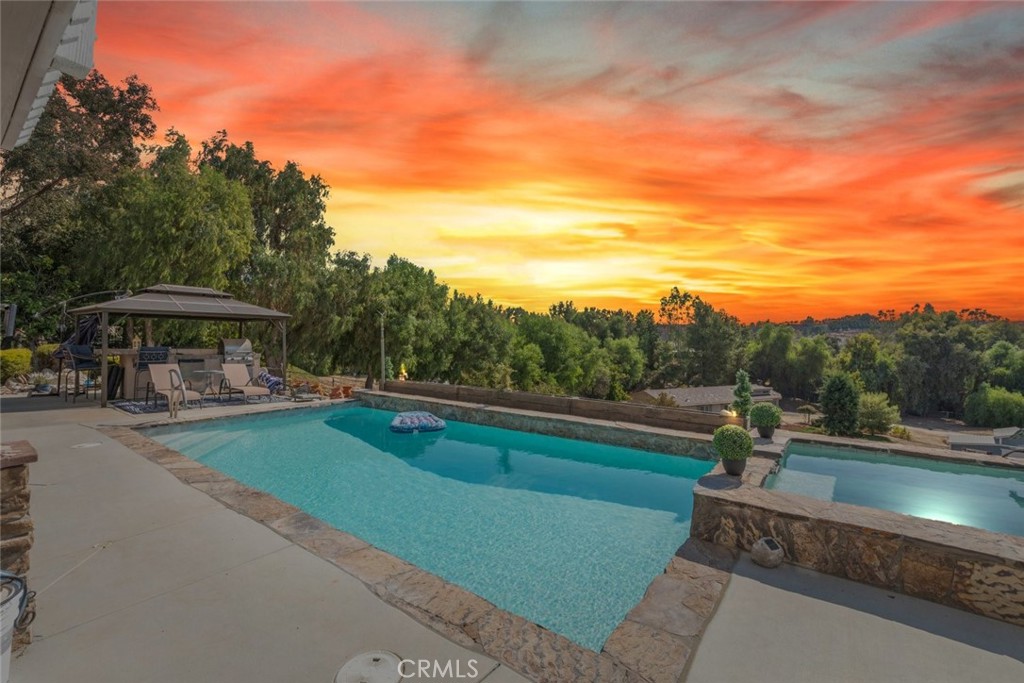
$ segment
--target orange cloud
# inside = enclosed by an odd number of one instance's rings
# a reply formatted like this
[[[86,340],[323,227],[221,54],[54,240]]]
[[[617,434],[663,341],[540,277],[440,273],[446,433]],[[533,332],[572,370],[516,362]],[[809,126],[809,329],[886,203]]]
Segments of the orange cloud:
[[[1018,279],[1024,263],[1024,144],[1018,130],[1024,115],[1024,9],[1014,5],[880,4],[544,4],[100,3],[97,65],[111,79],[135,72],[155,88],[161,127],[175,126],[196,142],[223,128],[278,165],[292,159],[333,186],[328,215],[339,248],[370,252],[379,263],[394,251],[428,268],[459,289],[539,311],[564,298],[583,305],[651,309],[672,285],[691,290],[746,320],[828,316],[924,303],[955,308],[980,306],[1014,318],[1024,318]]]

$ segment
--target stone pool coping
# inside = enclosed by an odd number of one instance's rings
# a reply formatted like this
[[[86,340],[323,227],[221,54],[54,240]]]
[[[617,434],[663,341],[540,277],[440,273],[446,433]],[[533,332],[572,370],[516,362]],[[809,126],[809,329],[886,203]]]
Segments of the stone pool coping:
[[[499,608],[484,599],[327,524],[265,492],[247,486],[139,433],[137,429],[184,424],[180,420],[160,420],[128,426],[99,426],[100,431],[228,507],[264,525],[363,582],[374,594],[457,644],[484,653],[534,681],[614,681],[626,683],[677,683],[684,675],[706,627],[715,612],[731,575],[730,571],[738,556],[737,551],[689,538],[605,642],[601,652],[591,651],[541,626]],[[324,406],[284,405],[284,410],[336,406],[347,401],[333,401]],[[242,416],[193,416],[187,423]]]
[[[802,435],[788,438],[783,445],[783,452],[790,443],[799,443],[843,449],[850,449],[930,459],[961,464],[972,464],[1013,469],[1024,469],[1024,461],[1001,456],[963,451],[955,451],[931,447],[897,443],[871,442],[841,437],[823,436],[818,438]]]

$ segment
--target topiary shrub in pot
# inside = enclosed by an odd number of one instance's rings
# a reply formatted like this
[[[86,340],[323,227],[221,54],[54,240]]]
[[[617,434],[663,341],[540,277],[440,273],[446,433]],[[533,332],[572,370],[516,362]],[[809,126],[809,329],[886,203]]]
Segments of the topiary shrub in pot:
[[[721,460],[726,473],[738,477],[745,469],[746,460],[753,454],[753,440],[749,433],[741,427],[736,425],[724,425],[715,430],[713,438],[713,445]]]
[[[762,402],[754,405],[750,411],[750,416],[751,424],[758,429],[759,437],[772,439],[775,429],[781,424],[782,412],[778,406],[768,402]]]

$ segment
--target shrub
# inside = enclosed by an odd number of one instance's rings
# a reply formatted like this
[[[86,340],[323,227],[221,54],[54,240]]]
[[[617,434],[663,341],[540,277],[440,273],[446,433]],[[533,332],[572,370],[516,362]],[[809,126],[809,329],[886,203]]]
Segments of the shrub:
[[[746,418],[751,408],[752,400],[751,396],[752,390],[749,374],[747,371],[741,369],[736,372],[736,384],[734,388],[733,394],[735,398],[732,407],[740,417]]]
[[[858,418],[860,427],[867,430],[872,434],[884,434],[890,431],[894,424],[899,422],[899,408],[890,404],[887,394],[880,392],[862,394],[860,398]]]
[[[713,445],[722,460],[741,460],[751,457],[753,450],[753,439],[745,429],[736,425],[724,425],[715,430],[713,438]]]
[[[678,407],[678,404],[675,398],[665,392],[660,392],[656,400],[655,405],[663,407]]]
[[[58,366],[58,361],[53,358],[53,354],[61,346],[58,344],[41,344],[37,346],[33,355],[33,367],[38,370],[42,370],[49,369],[56,370]]]
[[[858,420],[860,393],[855,380],[848,372],[836,372],[827,377],[821,390],[820,404],[823,414],[823,425],[829,434],[836,435],[851,435],[855,433],[858,427]]]
[[[907,441],[911,441],[911,434],[908,428],[901,426],[893,426],[889,432],[891,436]]]
[[[0,351],[0,383],[6,382],[10,378],[27,374],[31,368],[32,353],[29,349],[17,349],[8,349]]]
[[[1024,394],[1013,392],[1001,387],[993,387],[984,383],[978,390],[967,397],[965,404],[965,421],[972,426],[997,428],[1001,427],[1024,426]]]
[[[782,414],[782,410],[777,406],[769,402],[759,402],[752,407],[749,414],[752,425],[756,427],[775,428],[781,424]]]

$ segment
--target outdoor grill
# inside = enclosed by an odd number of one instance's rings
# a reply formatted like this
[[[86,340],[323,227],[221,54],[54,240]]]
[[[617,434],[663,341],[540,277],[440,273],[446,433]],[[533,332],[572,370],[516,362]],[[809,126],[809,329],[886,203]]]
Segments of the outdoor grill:
[[[222,357],[222,362],[229,363],[243,363],[250,367],[253,365],[253,348],[250,339],[222,339],[217,350]]]

